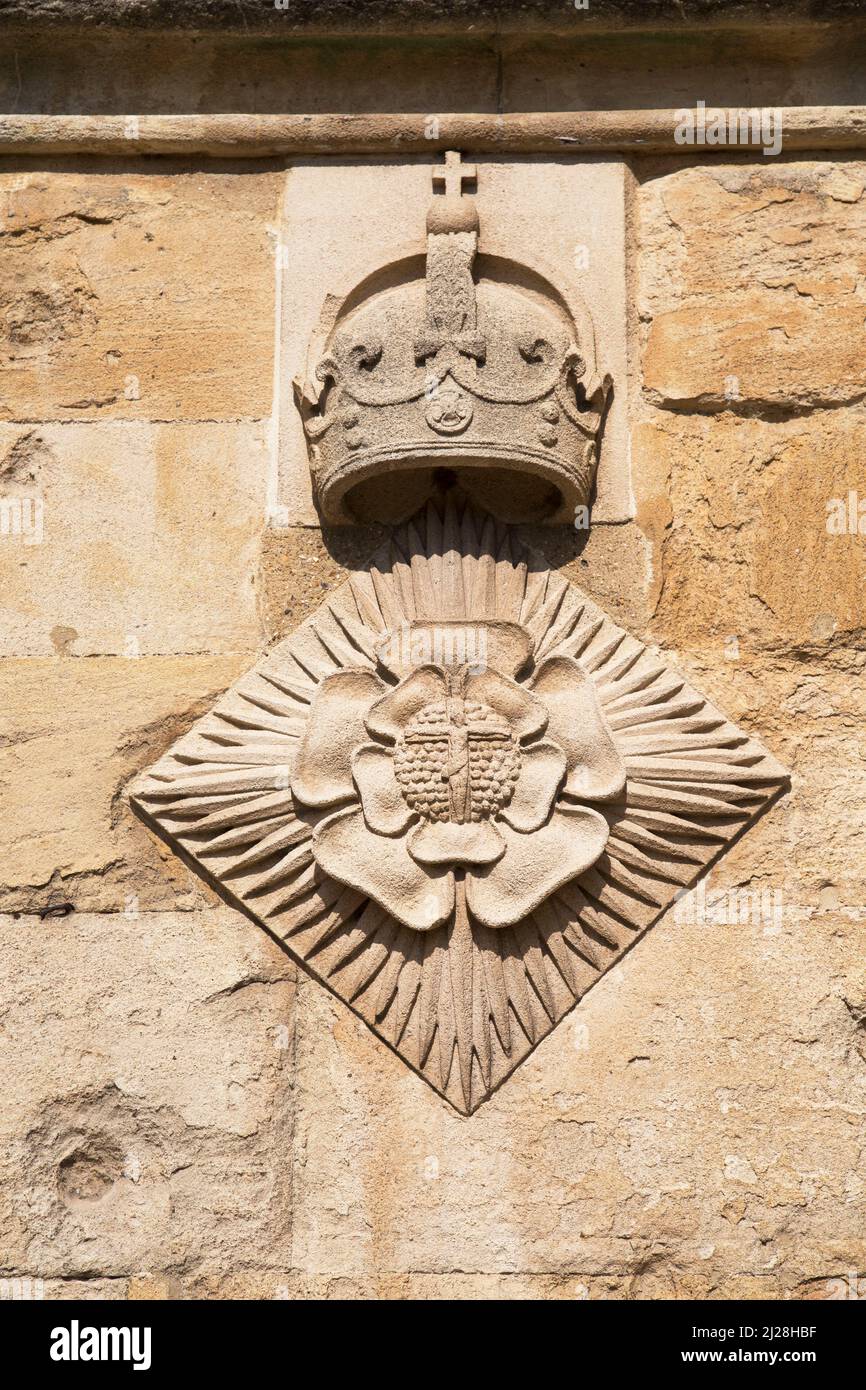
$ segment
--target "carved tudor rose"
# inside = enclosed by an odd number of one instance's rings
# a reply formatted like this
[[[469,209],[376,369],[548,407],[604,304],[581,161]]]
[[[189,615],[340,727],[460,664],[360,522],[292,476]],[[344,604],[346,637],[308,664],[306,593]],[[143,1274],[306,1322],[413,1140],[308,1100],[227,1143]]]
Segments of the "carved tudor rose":
[[[609,832],[604,816],[583,802],[607,802],[623,791],[625,773],[590,681],[572,658],[561,654],[531,665],[533,642],[519,624],[481,619],[466,643],[465,629],[432,631],[447,662],[417,666],[392,685],[374,671],[343,671],[325,679],[314,701],[291,783],[301,804],[327,813],[314,829],[315,856],[322,868],[372,897],[409,928],[425,932],[466,912],[487,928],[503,928],[528,915],[556,889],[594,863],[604,848]],[[429,626],[410,627],[410,650],[422,650]],[[466,662],[468,644],[486,657]],[[513,677],[532,668],[532,676],[524,683]],[[387,638],[379,660],[387,664]]]
[[[522,549],[506,526],[453,500],[403,526],[367,567],[353,573],[297,633],[275,646],[132,790],[138,812],[234,902],[251,914],[461,1111],[473,1110],[591,986],[777,794],[787,774],[758,743],[735,727],[661,660],[611,622],[593,602]]]

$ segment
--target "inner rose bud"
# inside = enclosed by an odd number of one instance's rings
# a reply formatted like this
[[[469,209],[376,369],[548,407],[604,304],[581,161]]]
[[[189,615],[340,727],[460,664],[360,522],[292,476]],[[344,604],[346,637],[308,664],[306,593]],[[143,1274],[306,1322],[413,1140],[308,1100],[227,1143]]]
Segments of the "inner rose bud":
[[[486,704],[462,698],[458,693],[448,699],[426,704],[409,724],[395,747],[394,764],[397,782],[408,805],[428,820],[461,822],[486,820],[510,802],[520,771],[520,750],[507,722]]]

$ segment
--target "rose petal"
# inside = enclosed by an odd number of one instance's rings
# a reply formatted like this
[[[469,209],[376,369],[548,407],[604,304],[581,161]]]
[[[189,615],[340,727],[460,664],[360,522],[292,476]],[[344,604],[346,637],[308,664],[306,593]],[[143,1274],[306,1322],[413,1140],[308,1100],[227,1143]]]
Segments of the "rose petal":
[[[448,863],[485,865],[497,861],[505,853],[505,843],[498,830],[487,821],[463,823],[447,822],[425,822],[415,828],[408,838],[408,849],[414,860],[426,865],[439,865]]]
[[[573,658],[565,656],[552,656],[543,661],[530,682],[532,688],[544,701],[549,712],[548,733],[565,752],[569,771],[562,792],[591,801],[613,799],[621,793],[625,784],[625,770],[599,705],[594,683]]]
[[[508,721],[516,737],[522,740],[543,732],[547,724],[547,711],[543,702],[525,687],[493,670],[489,670],[469,677],[466,687],[466,698],[476,700],[486,704]]]
[[[608,823],[600,813],[585,807],[561,806],[554,811],[549,821],[533,834],[525,835],[505,825],[498,826],[506,841],[506,853],[492,868],[467,873],[467,901],[472,914],[483,924],[492,928],[506,927],[524,918],[560,886],[583,872],[595,862],[603,851],[608,838]]]
[[[535,831],[548,819],[560,785],[566,772],[566,757],[559,747],[548,739],[521,749],[520,756],[521,761],[519,775],[510,803],[498,814],[513,828],[524,833]]]
[[[371,897],[403,924],[418,931],[426,931],[446,921],[454,908],[454,881],[452,873],[434,874],[416,864],[407,851],[405,837],[386,838],[375,834],[366,826],[361,809],[350,807],[336,812],[321,823],[313,833],[314,855],[321,869],[335,879]]]
[[[366,727],[370,734],[395,742],[403,729],[421,708],[434,701],[444,699],[447,688],[444,676],[440,670],[433,666],[421,666],[396,687],[392,689],[374,704],[367,714]]]
[[[414,814],[402,794],[395,773],[393,752],[379,745],[366,743],[357,749],[352,758],[352,771],[367,825],[375,832],[382,835],[396,835],[406,830]]]
[[[355,796],[350,759],[355,748],[366,740],[364,717],[372,702],[388,687],[373,671],[347,669],[326,677],[315,695],[300,746],[291,784],[292,792],[302,803],[314,807],[328,806]]]

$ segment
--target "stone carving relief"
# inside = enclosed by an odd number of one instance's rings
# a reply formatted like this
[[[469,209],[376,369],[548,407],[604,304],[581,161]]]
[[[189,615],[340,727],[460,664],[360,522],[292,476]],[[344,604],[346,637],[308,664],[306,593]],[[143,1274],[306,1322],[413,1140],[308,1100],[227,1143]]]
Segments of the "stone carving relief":
[[[448,465],[443,493],[396,528],[380,553],[350,576],[296,633],[277,645],[134,786],[138,813],[228,899],[256,919],[461,1112],[473,1111],[672,902],[777,795],[787,774],[755,739],[740,731],[669,667],[520,544],[513,529],[477,503],[498,466],[542,480],[562,499],[588,501],[610,379],[597,371],[591,331],[580,329],[550,285],[501,278],[502,265],[474,279],[479,233],[476,211],[461,186],[474,173],[449,156],[428,216],[426,276],[363,288],[340,316],[318,373],[322,391],[300,395],[319,500],[324,516],[345,521],[354,489],[384,477],[397,510],[413,510],[413,475]]]
[[[327,521],[407,519],[426,495],[431,469],[458,470],[464,489],[482,505],[509,520],[535,518],[588,504],[596,470],[599,440],[612,382],[596,363],[594,329],[584,305],[578,322],[573,311],[550,283],[526,266],[479,254],[479,222],[473,198],[463,195],[463,184],[476,180],[476,170],[449,151],[445,168],[434,172],[434,187],[443,186],[428,212],[424,276],[416,259],[388,268],[349,297],[331,333],[313,385],[296,383],[296,397],[304,420],[316,497]]]
[[[427,931],[469,911],[481,924],[498,929],[528,915],[557,887],[597,861],[609,834],[604,817],[581,802],[606,801],[622,791],[626,776],[589,682],[574,659],[561,655],[544,660],[526,683],[513,678],[528,666],[533,644],[521,626],[478,614],[478,625],[408,623],[407,649],[439,642],[439,663],[427,662],[413,669],[386,664],[399,683],[394,688],[376,673],[342,672],[326,679],[317,693],[291,785],[300,804],[327,813],[316,829],[317,861],[325,869],[373,897],[399,921],[417,931]],[[486,661],[465,661],[465,646],[484,648]]]
[[[274,647],[132,790],[137,811],[229,899],[260,922],[461,1112],[475,1109],[673,901],[778,794],[787,774],[757,741],[735,727],[668,665],[615,625],[592,601],[521,547],[510,529],[452,494],[399,529],[369,565],[352,573],[295,634]]]

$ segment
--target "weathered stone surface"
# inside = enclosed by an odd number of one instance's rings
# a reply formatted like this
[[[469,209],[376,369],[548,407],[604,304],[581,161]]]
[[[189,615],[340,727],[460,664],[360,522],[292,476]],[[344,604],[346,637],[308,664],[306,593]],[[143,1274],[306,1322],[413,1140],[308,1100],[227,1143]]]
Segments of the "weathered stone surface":
[[[155,424],[114,422],[108,424],[0,426],[0,496],[38,499],[41,540],[25,533],[0,535],[0,573],[4,610],[0,655],[44,657],[55,653],[78,656],[219,653],[255,648],[261,637],[257,584],[261,534],[264,527],[268,463],[266,428],[247,424]]]
[[[858,160],[837,164],[810,162],[781,164],[769,159],[758,169],[754,165],[685,169],[649,181],[641,191],[642,314],[648,333],[643,369],[645,387],[659,404],[713,411],[754,407],[792,409],[859,401],[866,393],[863,323],[866,300],[866,166]]]
[[[18,162],[0,175],[15,228],[0,268],[4,379],[0,497],[45,496],[43,545],[1,538],[4,661],[0,662],[1,907],[13,913],[0,927],[3,1075],[0,1246],[4,1277],[44,1278],[46,1297],[478,1298],[828,1297],[828,1281],[863,1269],[866,974],[863,968],[866,765],[864,753],[864,537],[827,531],[827,504],[862,484],[863,161],[754,161],[714,156],[704,168],[645,163],[628,253],[644,319],[644,403],[630,402],[637,522],[526,538],[794,771],[791,793],[714,867],[700,895],[681,901],[469,1120],[458,1117],[319,984],[302,976],[297,1018],[291,1012],[293,966],[257,926],[224,906],[127,809],[124,791],[255,661],[263,641],[291,632],[381,539],[375,532],[323,536],[312,524],[262,531],[267,474],[264,421],[272,409],[275,269],[268,229],[277,228],[284,173],[149,163],[27,170]],[[478,89],[478,110],[640,102],[651,86],[616,42],[588,52],[522,39],[473,55],[450,84],[392,49],[329,102],[349,65],[306,53],[294,88],[275,49],[237,70],[237,106],[220,106],[232,53],[213,42],[194,82],[195,60],[155,38],[135,69],[106,58],[91,35],[69,60],[50,34],[54,65],[16,73],[14,43],[0,67],[20,110],[179,110],[283,110],[276,97],[338,112],[378,91],[383,110],[435,110],[440,95]],[[740,65],[729,37],[714,79],[735,98],[862,100],[855,54],[793,34],[776,68]],[[355,229],[387,242],[395,200],[366,203],[368,219],[335,228],[333,184],[308,224],[325,239],[308,260],[362,256]],[[553,257],[571,255],[584,212],[559,200]],[[698,91],[676,45],[677,78],[665,92]],[[127,634],[140,637],[141,658],[122,659]],[[390,163],[369,185],[403,179]]]
[[[221,907],[209,912],[90,916],[53,920],[0,917],[3,1013],[2,1204],[0,1208],[0,1244],[4,1274],[45,1279],[47,1297],[57,1296],[55,1280],[71,1276],[79,1297],[176,1296],[225,1269],[271,1271],[272,1287],[289,1261],[290,1181],[280,1158],[290,1145],[294,984],[291,969],[277,946],[233,912]]]
[[[775,424],[734,415],[675,417],[660,411],[634,431],[633,454],[640,522],[654,545],[652,586],[656,600],[652,628],[657,639],[676,648],[712,648],[724,660],[735,638],[744,656],[760,650],[821,654],[836,645],[861,642],[866,626],[866,533],[835,534],[828,524],[842,502],[849,517],[849,492],[863,491],[862,414],[854,410],[817,412]]]
[[[249,664],[249,654],[218,657],[0,661],[0,776],[4,805],[0,845],[0,910],[57,914],[69,908],[117,913],[160,907],[195,907],[214,900],[207,889],[132,817],[123,793],[126,783],[213,703],[220,692]]]
[[[110,419],[258,419],[270,413],[272,385],[274,259],[268,232],[276,217],[283,180],[280,174],[152,172],[37,173],[6,168],[0,175],[0,361],[4,382],[0,419],[23,421]]]
[[[293,1263],[319,1290],[338,1275],[356,1289],[419,1289],[420,1276],[456,1293],[556,1288],[570,1297],[787,1297],[815,1284],[826,1297],[826,1280],[862,1266],[862,1124],[866,1084],[858,1025],[852,1014],[866,987],[859,945],[863,924],[831,912],[810,920],[794,915],[775,936],[758,923],[729,926],[677,925],[670,913],[468,1124],[447,1111],[395,1057],[381,1057],[367,1030],[309,980],[300,981]]]
[[[647,410],[633,433],[633,464],[639,523],[650,544],[649,631],[730,717],[764,736],[792,773],[791,794],[710,874],[705,894],[764,892],[764,905],[781,903],[786,911],[839,910],[855,918],[865,899],[861,832],[866,794],[862,733],[863,634],[866,629],[866,545],[858,527],[862,421],[853,345],[862,334],[859,164],[684,170],[644,184],[640,275],[644,310],[650,321],[644,372],[649,398],[666,409]],[[769,334],[786,304],[809,317],[777,348],[764,350],[748,319]],[[669,352],[668,326],[682,331],[681,305],[706,315],[706,353],[697,337]],[[730,318],[733,348],[724,347],[725,315]],[[725,386],[737,387],[738,399],[724,399]],[[721,393],[704,373],[721,374]],[[855,520],[839,535],[838,516]]]

